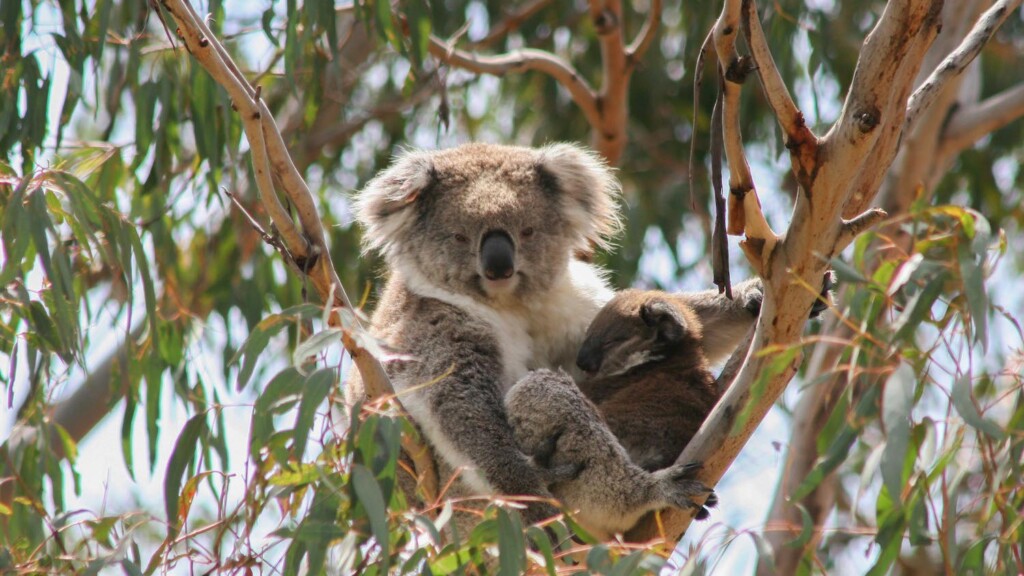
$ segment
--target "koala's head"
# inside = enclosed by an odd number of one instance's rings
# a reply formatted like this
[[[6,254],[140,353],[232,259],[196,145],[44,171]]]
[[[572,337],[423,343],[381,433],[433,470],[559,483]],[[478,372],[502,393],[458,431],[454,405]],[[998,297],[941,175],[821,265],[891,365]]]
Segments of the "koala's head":
[[[702,354],[700,345],[702,326],[698,317],[689,305],[667,293],[656,291],[626,290],[620,292],[601,309],[589,327],[577,357],[577,366],[590,376],[615,376],[678,354]]]
[[[369,249],[382,251],[391,269],[406,275],[409,282],[423,279],[446,290],[485,300],[525,296],[547,289],[566,272],[570,258],[578,251],[589,252],[593,246],[603,246],[619,226],[617,204],[619,185],[608,167],[593,153],[565,143],[533,148],[485,144],[469,144],[442,151],[406,151],[369,183],[356,200],[357,217],[365,228],[364,241]]]

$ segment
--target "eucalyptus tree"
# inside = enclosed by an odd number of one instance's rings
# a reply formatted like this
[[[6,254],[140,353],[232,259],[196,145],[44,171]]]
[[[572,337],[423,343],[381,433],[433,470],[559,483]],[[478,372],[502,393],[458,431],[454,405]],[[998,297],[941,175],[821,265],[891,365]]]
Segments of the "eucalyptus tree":
[[[378,264],[362,256],[345,197],[384,165],[399,145],[438,146],[474,138],[533,144],[559,139],[589,142],[617,168],[625,186],[626,231],[613,253],[599,255],[618,285],[729,283],[724,233],[740,236],[730,267],[766,280],[765,308],[748,356],[736,355],[723,376],[735,382],[683,458],[703,460],[706,482],[748,475],[734,460],[770,408],[792,413],[792,435],[770,518],[743,518],[761,525],[761,573],[835,572],[851,550],[870,543],[864,571],[1005,573],[1020,570],[1022,425],[1020,299],[993,280],[1019,275],[1021,122],[1024,106],[1020,2],[776,2],[759,7],[751,0],[687,6],[621,0],[397,3],[227,3],[9,0],[0,12],[0,77],[11,97],[0,99],[2,245],[0,338],[11,433],[4,444],[0,485],[0,566],[27,571],[77,571],[119,564],[128,572],[194,568],[439,572],[475,567],[552,571],[565,555],[590,571],[653,572],[671,565],[711,566],[720,553],[703,540],[669,557],[690,518],[676,512],[640,527],[630,537],[650,542],[643,550],[590,540],[571,520],[524,528],[513,510],[492,506],[471,535],[445,533],[453,507],[378,367],[387,354],[361,330],[360,304],[372,305]],[[79,456],[78,444],[112,409],[120,419],[122,464],[134,477],[163,477],[163,508],[143,501],[137,511],[67,510],[81,485],[103,482]],[[803,319],[829,266],[843,282],[829,319],[806,335]],[[340,409],[338,382],[348,368],[376,383],[376,400],[350,414]],[[406,501],[396,478],[414,470],[427,504]],[[233,440],[246,421],[250,435],[241,450]]]

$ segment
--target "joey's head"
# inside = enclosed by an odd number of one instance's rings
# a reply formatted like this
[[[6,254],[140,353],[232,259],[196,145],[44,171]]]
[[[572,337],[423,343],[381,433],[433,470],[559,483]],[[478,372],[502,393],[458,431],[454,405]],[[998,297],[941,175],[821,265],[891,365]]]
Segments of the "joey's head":
[[[592,153],[565,143],[536,148],[484,144],[469,144],[442,151],[407,151],[368,184],[355,201],[357,216],[365,229],[364,240],[367,248],[382,251],[391,269],[403,274],[409,283],[428,282],[436,287],[486,301],[527,298],[550,287],[565,274],[572,254],[602,245],[619,226],[616,199],[620,187],[608,167]]]
[[[601,309],[589,327],[577,357],[577,366],[591,377],[599,376],[604,377],[622,375],[645,365],[655,363],[680,354],[702,355],[700,344],[702,328],[699,318],[690,307],[670,294],[658,291],[625,290],[620,292]]]

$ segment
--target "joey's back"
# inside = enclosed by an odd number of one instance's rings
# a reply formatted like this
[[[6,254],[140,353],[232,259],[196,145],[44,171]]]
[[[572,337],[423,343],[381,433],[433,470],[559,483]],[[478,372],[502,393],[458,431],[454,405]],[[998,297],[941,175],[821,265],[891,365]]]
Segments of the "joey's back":
[[[579,387],[598,407],[613,432],[630,454],[634,462],[649,470],[657,470],[672,464],[714,406],[718,393],[702,345],[703,338],[701,321],[684,296],[655,291],[628,290],[619,293],[600,311],[588,330],[577,360],[587,375]]]

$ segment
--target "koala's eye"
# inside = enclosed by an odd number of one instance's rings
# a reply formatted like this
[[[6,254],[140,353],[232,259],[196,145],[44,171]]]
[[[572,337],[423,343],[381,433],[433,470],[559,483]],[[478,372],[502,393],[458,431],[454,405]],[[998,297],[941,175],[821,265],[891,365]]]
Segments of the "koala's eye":
[[[523,229],[520,233],[521,237],[525,238],[529,238],[533,236],[535,231],[533,227],[528,227]]]
[[[468,243],[468,238],[464,235],[459,233],[455,233],[453,236],[456,241],[460,243]]]

